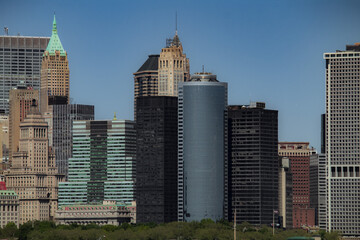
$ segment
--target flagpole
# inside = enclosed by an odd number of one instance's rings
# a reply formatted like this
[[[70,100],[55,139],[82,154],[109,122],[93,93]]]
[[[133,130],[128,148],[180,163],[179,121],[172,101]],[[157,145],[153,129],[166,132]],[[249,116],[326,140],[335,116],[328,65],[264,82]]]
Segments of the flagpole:
[[[273,237],[274,235],[274,228],[275,230],[274,225],[274,212],[275,210],[273,208]]]

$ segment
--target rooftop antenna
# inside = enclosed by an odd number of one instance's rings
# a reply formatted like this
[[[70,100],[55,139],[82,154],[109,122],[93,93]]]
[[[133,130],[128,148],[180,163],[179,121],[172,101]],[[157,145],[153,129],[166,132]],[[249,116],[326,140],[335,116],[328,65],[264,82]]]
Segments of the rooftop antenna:
[[[204,65],[202,65],[202,72],[204,73],[205,72],[204,69]]]
[[[8,36],[8,27],[4,27],[4,31],[6,36]]]
[[[177,36],[177,29],[178,31],[177,26],[177,10],[176,13],[176,17],[175,22],[176,34]]]

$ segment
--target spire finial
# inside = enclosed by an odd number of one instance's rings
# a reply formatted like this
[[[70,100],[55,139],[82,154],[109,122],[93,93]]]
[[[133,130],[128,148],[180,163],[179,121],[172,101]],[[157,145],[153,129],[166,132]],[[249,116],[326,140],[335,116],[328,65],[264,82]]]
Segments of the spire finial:
[[[113,120],[117,120],[116,116],[116,112],[114,112],[114,116]]]
[[[177,26],[177,10],[176,13],[175,20],[175,24],[176,36],[177,34],[177,29],[178,31]]]
[[[51,31],[56,32],[57,32],[57,27],[55,15],[55,11],[54,10],[54,15],[53,26],[53,30]]]

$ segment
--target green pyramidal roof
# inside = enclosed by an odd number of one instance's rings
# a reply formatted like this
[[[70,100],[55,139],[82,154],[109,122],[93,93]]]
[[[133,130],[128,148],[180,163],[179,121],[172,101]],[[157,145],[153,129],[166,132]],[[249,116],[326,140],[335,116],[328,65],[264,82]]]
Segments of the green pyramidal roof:
[[[62,45],[59,37],[57,32],[57,28],[55,16],[54,14],[53,27],[52,31],[52,35],[50,39],[50,40],[46,49],[46,51],[48,51],[50,55],[55,55],[55,51],[60,51],[60,55],[62,56],[66,56],[66,53]]]

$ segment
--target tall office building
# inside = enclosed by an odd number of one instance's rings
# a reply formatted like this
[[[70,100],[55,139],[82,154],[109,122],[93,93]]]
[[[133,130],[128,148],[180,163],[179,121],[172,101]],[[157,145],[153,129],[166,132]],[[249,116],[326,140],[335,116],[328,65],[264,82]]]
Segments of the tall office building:
[[[52,111],[51,107],[48,106],[59,104],[69,104],[69,65],[67,56],[67,52],[64,50],[57,32],[57,26],[55,17],[54,15],[52,34],[48,45],[43,55],[41,69],[41,77],[40,100],[40,110],[42,114]]]
[[[279,142],[279,156],[284,157],[289,157],[291,164],[291,170],[293,178],[293,228],[300,228],[304,225],[309,226],[315,226],[315,209],[310,207],[310,157],[313,153],[314,149],[310,149],[308,142]]]
[[[24,81],[27,86],[31,86],[36,90],[40,90],[40,74],[42,57],[50,38],[48,37],[36,37],[14,36],[0,36],[0,109],[0,113],[9,113],[9,93],[10,89],[17,87],[21,81]]]
[[[134,73],[134,117],[136,120],[136,114],[137,98],[143,96],[157,96],[158,94],[158,67],[159,59],[160,55],[149,55],[147,60],[145,62],[138,70],[138,71]]]
[[[178,83],[182,82],[186,82],[189,78],[190,69],[189,60],[183,52],[183,48],[176,30],[175,35],[173,39],[167,39],[166,47],[162,49],[160,54],[158,66],[158,96],[178,96]]]
[[[59,206],[92,203],[101,203],[105,200],[114,201],[130,205],[135,200],[136,136],[135,122],[127,120],[115,120],[103,120],[73,121],[73,147],[72,156],[68,161],[68,181],[59,184]]]
[[[346,51],[338,51],[331,53],[324,53],[324,58],[326,62],[326,141],[325,146],[327,170],[327,231],[340,231],[343,236],[351,236],[360,237],[360,230],[359,226],[360,220],[360,139],[359,131],[360,131],[359,113],[360,99],[359,95],[360,89],[360,42],[353,45],[346,45]]]
[[[178,221],[200,221],[207,218],[214,220],[222,219],[227,216],[227,141],[224,140],[227,138],[227,116],[226,112],[227,102],[227,83],[218,81],[215,74],[201,72],[192,76],[189,82],[179,83],[179,97],[178,144],[179,148],[178,153]]]
[[[287,229],[292,228],[293,225],[292,220],[293,222],[292,216],[293,212],[293,189],[291,169],[291,164],[289,158],[285,157],[280,157],[279,160],[280,167],[279,170],[279,207],[280,227]]]
[[[67,180],[68,170],[68,160],[72,155],[72,148],[73,144],[72,140],[73,128],[73,120],[94,120],[94,106],[90,105],[70,104],[63,105],[53,105],[53,148],[55,153],[56,165],[58,168],[60,174],[65,174]]]
[[[277,143],[278,145],[278,111],[265,109],[265,103],[259,102],[255,102],[248,105],[228,106],[228,116],[229,122],[228,126],[229,132],[229,158],[231,186],[229,186],[231,207],[229,210],[229,220],[234,219],[234,213],[236,210],[236,222],[248,222],[254,225],[271,224],[273,221],[273,211],[278,209],[278,171],[279,165]]]
[[[37,220],[50,220],[53,218],[58,205],[58,183],[64,180],[64,175],[58,174],[55,162],[54,155],[49,147],[48,143],[47,124],[35,104],[31,108],[26,117],[20,124],[20,130],[19,151],[13,154],[13,163],[10,169],[5,175],[7,188],[9,190],[15,191],[19,197],[20,205],[20,224],[30,221]]]
[[[32,87],[27,87],[23,85],[20,85],[15,89],[10,90],[9,98],[10,102],[9,126],[9,163],[11,166],[13,152],[17,152],[19,148],[20,126],[20,122],[24,120],[28,113],[34,99],[38,102],[39,100],[39,90],[33,90]]]
[[[154,222],[159,223],[177,221],[177,128],[178,104],[177,97],[157,96],[150,96],[148,97],[139,97],[137,103],[137,112],[136,116],[137,122],[137,158],[136,181],[137,222],[143,223],[146,222]]]

